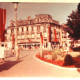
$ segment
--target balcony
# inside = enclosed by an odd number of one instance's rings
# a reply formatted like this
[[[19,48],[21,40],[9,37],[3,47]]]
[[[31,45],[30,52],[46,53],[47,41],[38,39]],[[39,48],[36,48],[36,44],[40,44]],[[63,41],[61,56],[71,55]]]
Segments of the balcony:
[[[40,31],[37,31],[37,34],[40,34]]]
[[[34,34],[33,30],[31,33],[32,34]]]
[[[29,35],[29,32],[26,32],[27,35]]]

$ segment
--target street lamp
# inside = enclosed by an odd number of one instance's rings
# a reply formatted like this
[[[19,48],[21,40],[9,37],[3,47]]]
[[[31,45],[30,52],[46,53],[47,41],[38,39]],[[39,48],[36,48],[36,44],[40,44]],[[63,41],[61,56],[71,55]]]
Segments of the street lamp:
[[[18,2],[13,2],[14,6],[15,16],[15,49],[17,61],[19,59],[18,46],[18,39],[17,35],[18,37],[17,32],[17,12],[18,6]]]

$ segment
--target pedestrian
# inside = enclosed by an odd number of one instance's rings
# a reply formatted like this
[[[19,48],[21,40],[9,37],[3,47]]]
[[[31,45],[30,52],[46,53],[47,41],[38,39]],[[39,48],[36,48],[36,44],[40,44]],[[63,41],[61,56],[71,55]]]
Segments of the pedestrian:
[[[4,62],[5,54],[5,48],[3,43],[0,47],[0,58],[1,62]]]
[[[12,48],[12,55],[14,55],[14,48]]]

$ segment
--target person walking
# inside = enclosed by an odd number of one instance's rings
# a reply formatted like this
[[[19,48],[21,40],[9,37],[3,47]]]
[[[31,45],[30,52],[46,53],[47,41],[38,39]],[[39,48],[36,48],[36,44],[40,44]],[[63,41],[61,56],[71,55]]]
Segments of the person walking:
[[[14,46],[12,49],[12,55],[14,55]]]
[[[0,47],[0,58],[1,62],[4,62],[5,54],[5,48],[3,43]]]

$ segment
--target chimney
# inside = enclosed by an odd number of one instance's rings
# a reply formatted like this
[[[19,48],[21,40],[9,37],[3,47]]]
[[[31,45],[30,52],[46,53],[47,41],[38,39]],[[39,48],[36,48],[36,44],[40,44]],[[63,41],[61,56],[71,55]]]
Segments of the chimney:
[[[31,16],[29,16],[28,15],[27,20],[31,20]]]

